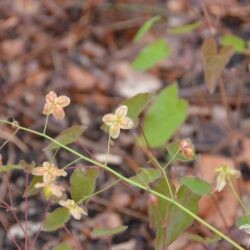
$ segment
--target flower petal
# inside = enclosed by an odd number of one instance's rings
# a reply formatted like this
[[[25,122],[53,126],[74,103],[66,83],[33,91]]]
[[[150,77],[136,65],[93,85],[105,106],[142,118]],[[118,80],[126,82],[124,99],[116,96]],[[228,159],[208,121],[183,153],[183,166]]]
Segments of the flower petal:
[[[115,112],[116,115],[120,117],[125,117],[127,113],[128,109],[129,108],[125,105],[121,105],[123,106],[118,107]]]
[[[61,107],[65,107],[69,105],[70,103],[70,98],[69,98],[66,96],[60,96],[56,99],[55,104]]]
[[[43,175],[48,171],[43,167],[37,167],[33,169],[32,170],[32,174],[38,176],[42,176]]]
[[[120,132],[120,128],[119,124],[115,124],[111,126],[110,129],[110,134],[111,138],[115,139],[119,137]]]
[[[132,120],[133,119],[131,119],[128,117],[123,117],[120,121],[120,128],[125,129],[130,129],[132,128],[134,124]]]
[[[54,106],[54,104],[52,103],[47,103],[49,102],[45,103],[43,111],[44,116],[45,115],[49,115],[53,112]]]
[[[102,120],[106,125],[111,126],[114,122],[115,124],[116,119],[116,115],[111,113],[109,114],[107,114],[103,116]]]
[[[215,189],[219,192],[221,192],[224,188],[226,184],[226,179],[224,178],[226,178],[224,174],[220,174],[217,176],[216,183],[216,187]]]
[[[65,116],[65,112],[64,112],[63,108],[62,108],[59,106],[55,106],[54,108],[53,115],[56,119],[61,120],[63,120]]]
[[[46,96],[46,101],[49,103],[54,103],[57,97],[57,95],[54,91],[50,91]]]

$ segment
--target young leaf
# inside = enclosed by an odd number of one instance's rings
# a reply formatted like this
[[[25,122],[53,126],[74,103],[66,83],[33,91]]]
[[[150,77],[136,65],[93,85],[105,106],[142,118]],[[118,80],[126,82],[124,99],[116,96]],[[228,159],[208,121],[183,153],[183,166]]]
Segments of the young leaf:
[[[53,250],[73,250],[73,248],[71,244],[66,242],[64,242],[57,245],[58,246],[53,247]]]
[[[182,232],[186,229],[192,224],[194,219],[189,215],[179,209],[175,206],[171,204],[169,210],[166,226],[167,229],[165,233],[166,233],[166,246],[169,245],[177,239]],[[181,204],[186,208],[195,214],[199,213],[198,212],[198,204],[200,197],[192,192],[186,187],[185,186],[181,186],[177,194],[177,202]]]
[[[221,40],[221,44],[224,46],[232,46],[235,50],[236,52],[240,53],[244,53],[245,49],[245,44],[246,44],[244,40],[241,38],[237,36],[233,35],[226,35],[224,36],[223,36]]]
[[[65,130],[58,136],[54,139],[56,140],[61,143],[61,144],[66,145],[70,144],[76,141],[86,129],[88,127],[81,125],[75,125]],[[43,149],[46,150],[52,150],[60,148],[60,146],[54,142],[51,142],[48,146]]]
[[[137,42],[140,41],[143,36],[149,31],[154,24],[161,20],[161,16],[155,16],[151,18],[144,23],[138,31],[135,36],[133,40],[135,41],[133,42]]]
[[[43,226],[43,231],[53,231],[58,229],[64,226],[65,223],[69,220],[70,216],[69,210],[67,208],[61,207],[56,209],[53,212],[49,213],[46,214],[46,217]]]
[[[211,93],[213,93],[221,75],[222,70],[226,65],[234,53],[234,51],[233,47],[224,47],[219,53],[217,50],[217,46],[215,41],[214,38],[210,37],[203,42],[202,47],[202,51],[205,77],[205,81],[210,92]]]
[[[28,189],[27,196],[31,196],[36,194],[40,192],[40,189],[34,187],[36,183],[40,183],[43,182],[43,177],[41,176],[34,176],[32,179],[31,183],[29,184]]]
[[[139,54],[133,62],[132,65],[135,70],[146,70],[151,68],[160,61],[168,57],[169,56],[171,51],[169,46],[167,42],[163,39],[160,39],[156,41],[143,48]]]
[[[84,172],[80,169],[76,169],[73,173],[70,178],[70,183],[71,185],[70,190],[72,198],[75,202],[77,202],[87,197],[93,193],[95,189],[96,179],[99,173],[100,172],[96,169],[93,168],[89,169]]]
[[[187,33],[189,33],[195,30],[201,26],[202,24],[199,20],[198,22],[194,22],[194,23],[187,24],[173,28],[168,28],[167,31],[168,33],[177,35],[181,35]]]
[[[147,93],[140,93],[142,94],[138,94],[126,100],[124,103],[128,108],[128,112],[127,116],[129,117],[135,122],[138,117],[140,114],[144,109],[148,103],[152,95],[153,94]]]
[[[148,186],[148,184],[154,181],[160,177],[161,175],[161,173],[159,169],[147,168],[149,169],[143,168],[141,168],[137,174],[137,175],[130,177],[130,179],[137,183],[138,183],[144,186]]]
[[[193,193],[201,196],[207,194],[211,192],[212,187],[210,183],[207,183],[207,182],[196,177],[183,177],[180,181],[180,183],[190,189]]]
[[[121,226],[111,229],[100,228],[96,228],[93,230],[91,235],[96,238],[97,237],[105,237],[110,236],[121,233],[122,232],[124,231],[129,227],[125,226]]]
[[[152,105],[146,114],[143,126],[143,130],[149,144],[152,148],[156,148],[164,145],[166,141],[170,139],[176,131],[182,124],[186,118],[187,114],[188,107],[188,103],[183,99],[179,99],[178,94],[178,90],[176,82],[170,86],[163,89],[160,93],[155,99]],[[145,144],[145,143],[142,137],[138,140],[141,144]]]

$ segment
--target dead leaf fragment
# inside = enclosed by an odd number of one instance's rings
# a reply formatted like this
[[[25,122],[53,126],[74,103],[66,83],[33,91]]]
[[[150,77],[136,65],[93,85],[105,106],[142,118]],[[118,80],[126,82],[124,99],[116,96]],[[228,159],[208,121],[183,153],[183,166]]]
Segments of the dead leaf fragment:
[[[96,81],[96,78],[90,73],[84,69],[77,66],[73,64],[69,64],[67,67],[67,75],[69,79],[73,82],[75,88],[76,88],[79,90],[88,90],[92,89],[95,85]]]

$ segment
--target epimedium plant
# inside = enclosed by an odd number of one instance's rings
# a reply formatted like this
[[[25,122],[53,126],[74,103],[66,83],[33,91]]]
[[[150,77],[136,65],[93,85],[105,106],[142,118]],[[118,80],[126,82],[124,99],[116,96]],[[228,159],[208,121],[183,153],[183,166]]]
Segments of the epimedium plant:
[[[71,219],[79,220],[88,215],[88,202],[94,197],[114,186],[120,181],[145,191],[148,195],[148,215],[150,223],[156,233],[155,246],[156,250],[162,250],[175,241],[195,220],[215,234],[213,238],[203,238],[196,234],[193,239],[206,244],[222,239],[226,241],[239,250],[244,249],[241,245],[219,230],[214,227],[198,216],[199,208],[199,201],[203,195],[210,195],[214,192],[221,192],[227,184],[241,206],[243,215],[237,219],[236,226],[250,235],[250,217],[234,186],[232,179],[240,177],[240,172],[227,165],[218,166],[216,170],[217,178],[214,186],[195,176],[185,176],[179,180],[180,186],[176,187],[169,176],[169,165],[176,161],[192,161],[196,159],[195,147],[189,138],[182,139],[166,144],[186,119],[188,110],[188,102],[178,97],[178,83],[174,83],[157,93],[145,93],[139,94],[125,101],[111,113],[104,115],[102,120],[108,133],[106,158],[104,162],[99,162],[73,149],[72,145],[84,132],[86,127],[82,125],[75,125],[63,131],[53,139],[47,132],[47,126],[51,115],[56,119],[61,120],[65,118],[65,109],[70,103],[70,98],[66,96],[59,96],[52,90],[46,95],[43,113],[45,117],[45,123],[42,132],[36,131],[22,126],[16,121],[0,120],[3,125],[15,127],[15,132],[26,132],[47,139],[48,145],[42,150],[52,153],[60,150],[64,150],[72,154],[73,161],[64,166],[56,166],[55,162],[47,161],[40,164],[28,164],[22,161],[15,165],[1,165],[0,174],[16,169],[25,171],[26,176],[33,176],[25,191],[25,202],[30,196],[41,193],[48,202],[45,219],[41,222],[42,230],[49,232],[59,230]],[[142,167],[134,176],[126,177],[108,166],[110,149],[112,142],[118,139],[123,129],[127,130],[134,129],[135,141],[140,147],[150,149],[165,148],[168,153],[168,162],[160,163],[149,149],[148,154],[150,166]],[[202,46],[202,51],[206,83],[211,93],[215,91],[217,83],[221,81],[222,70],[236,50],[241,53],[248,53],[244,46],[244,41],[228,36],[220,40],[223,47],[219,50],[214,38],[210,37],[205,40]],[[161,38],[145,46],[131,65],[137,70],[146,70],[151,68],[157,63],[171,54],[171,50],[166,40]],[[126,230],[128,226],[124,225],[120,227],[110,229],[104,228],[93,228],[92,237],[111,237]],[[96,191],[96,184],[101,168],[117,179],[113,182]],[[161,16],[155,16],[145,22],[135,37],[134,42],[138,42],[152,26],[161,21]],[[69,174],[69,169],[80,161],[85,161],[92,166],[85,169],[75,168],[69,178],[69,191],[61,183],[62,178],[66,179]],[[181,34],[194,31],[202,24],[198,22],[169,30],[173,34]],[[73,249],[69,242],[63,242],[54,247],[54,249]],[[28,245],[34,248],[35,241],[30,242],[25,236],[25,250],[29,249]],[[50,204],[55,205],[56,209],[50,209]],[[142,112],[144,113],[143,120],[139,118]],[[26,223],[28,218],[26,213]],[[6,141],[2,146],[6,145]]]
[[[148,213],[150,222],[156,232],[155,249],[164,249],[173,242],[196,220],[209,229],[218,237],[227,241],[237,249],[243,249],[240,245],[198,216],[199,208],[198,204],[202,195],[209,195],[212,191],[212,185],[197,177],[185,177],[180,180],[180,188],[175,187],[168,175],[168,166],[175,161],[191,161],[196,159],[195,147],[189,139],[182,139],[168,144],[169,161],[162,165],[152,154],[150,157],[151,167],[142,167],[137,174],[128,178],[108,166],[108,160],[111,141],[117,139],[122,129],[136,129],[136,124],[140,123],[139,116],[144,110],[144,121],[141,133],[138,137],[137,143],[143,147],[157,148],[165,144],[173,134],[181,125],[185,119],[187,112],[187,103],[178,97],[178,84],[174,83],[156,95],[144,93],[128,99],[112,113],[103,116],[103,121],[108,127],[108,141],[106,159],[104,163],[98,162],[73,149],[70,145],[75,142],[84,131],[83,126],[77,125],[67,129],[54,138],[50,137],[46,132],[50,114],[61,121],[65,116],[63,108],[70,104],[70,99],[65,96],[58,96],[52,91],[47,95],[43,113],[46,117],[43,132],[36,131],[22,126],[15,121],[0,120],[2,124],[13,126],[19,131],[27,132],[47,139],[49,143],[45,149],[51,151],[60,149],[68,151],[77,158],[70,163],[63,167],[56,166],[53,162],[44,161],[39,167],[32,164],[3,165],[0,169],[1,173],[17,169],[22,169],[33,178],[26,191],[25,195],[26,199],[30,196],[42,192],[49,203],[57,204],[58,208],[48,212],[42,224],[42,230],[50,232],[60,229],[70,220],[70,216],[79,221],[82,216],[87,216],[87,203],[95,196],[105,191],[121,181],[143,190],[149,194],[148,203]],[[227,166],[221,166],[217,169],[218,175],[215,190],[220,191],[228,184],[232,189],[245,212],[244,206],[231,181],[232,177],[239,177],[239,172]],[[66,190],[60,183],[60,178],[67,176],[67,168],[80,160],[84,160],[94,166],[84,170],[76,168],[70,176],[70,189]],[[95,188],[97,179],[100,173],[99,169],[103,169],[117,178],[114,182],[96,191]],[[95,228],[92,233],[93,237],[111,236],[127,229],[126,225],[114,229]],[[237,222],[240,229],[247,231],[249,217],[245,215]],[[73,248],[66,243],[61,243],[54,249],[60,249],[66,244],[69,250]],[[159,121],[168,121],[167,126]],[[71,194],[67,197],[66,191]],[[177,113],[175,117],[170,117]]]

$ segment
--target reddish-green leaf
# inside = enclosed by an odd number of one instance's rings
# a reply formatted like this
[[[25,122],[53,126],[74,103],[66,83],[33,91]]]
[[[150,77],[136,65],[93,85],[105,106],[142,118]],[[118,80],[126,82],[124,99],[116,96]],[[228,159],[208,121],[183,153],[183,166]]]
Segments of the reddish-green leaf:
[[[222,51],[218,51],[217,45],[216,42],[213,37],[209,37],[203,42],[202,49],[203,60],[205,77],[205,81],[210,92],[211,93],[213,93],[217,84],[217,83],[220,79],[221,74],[222,70],[226,65],[234,53],[234,51],[233,47],[225,47],[220,50]]]

